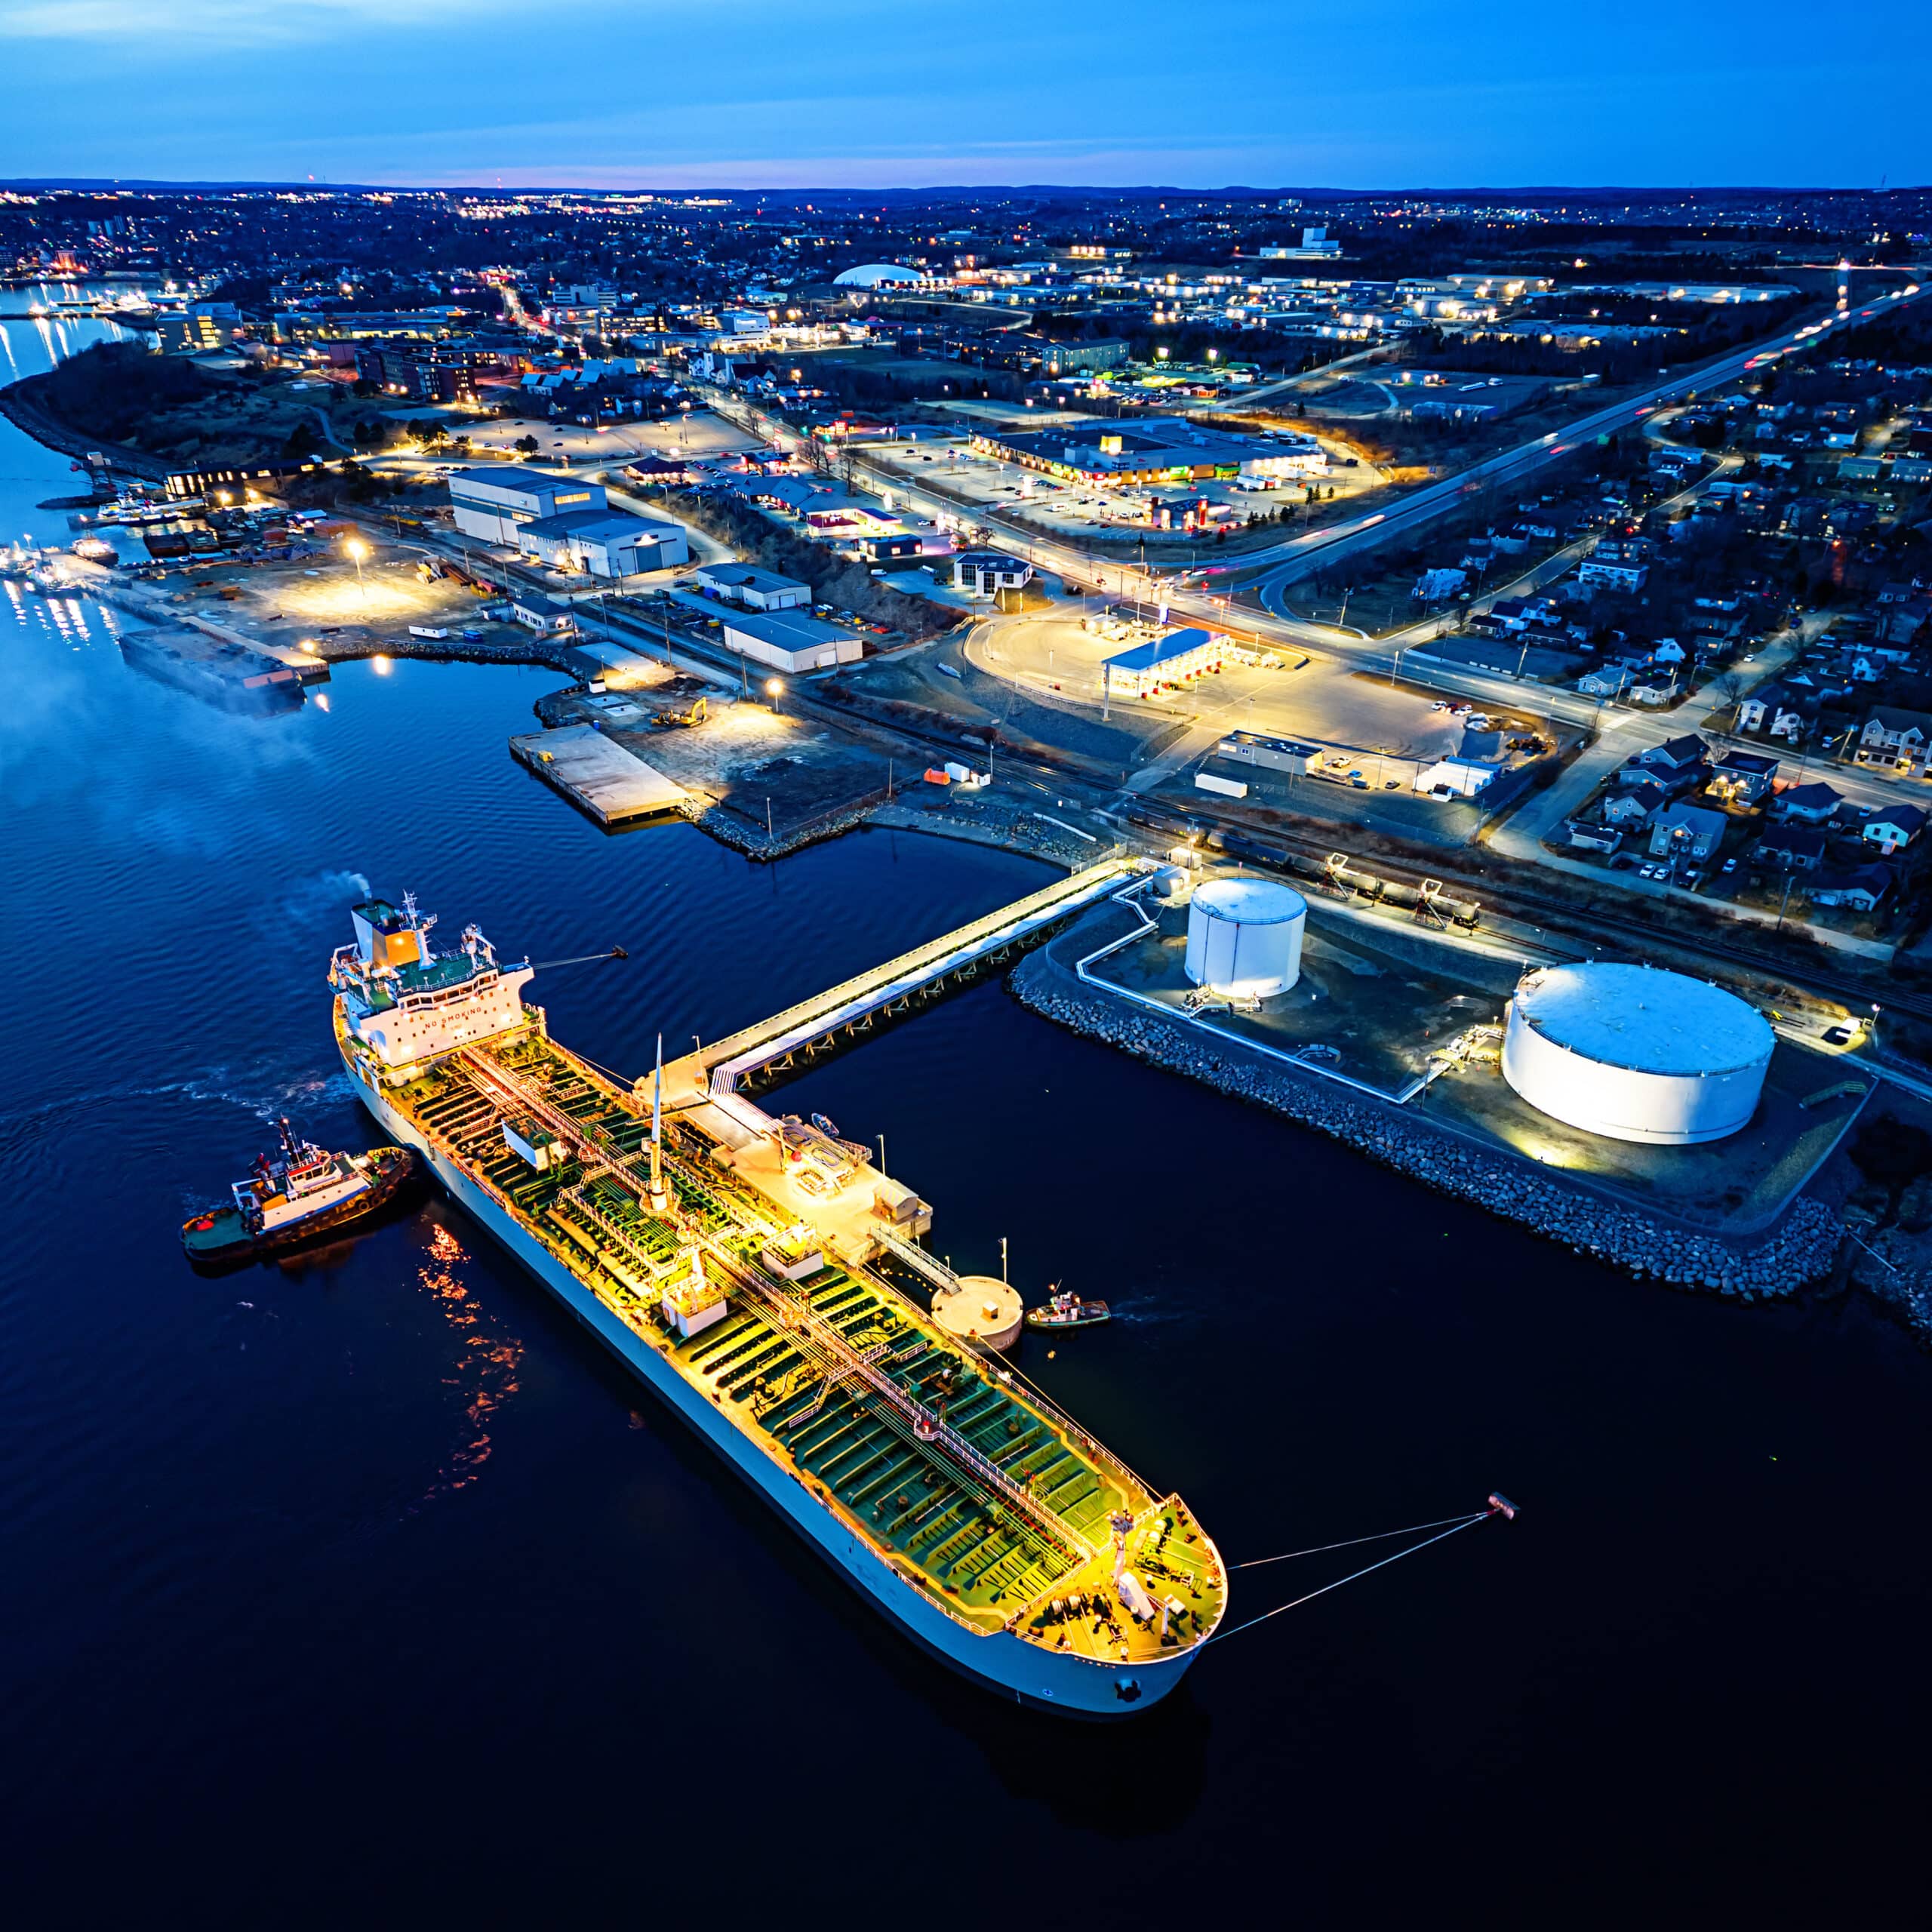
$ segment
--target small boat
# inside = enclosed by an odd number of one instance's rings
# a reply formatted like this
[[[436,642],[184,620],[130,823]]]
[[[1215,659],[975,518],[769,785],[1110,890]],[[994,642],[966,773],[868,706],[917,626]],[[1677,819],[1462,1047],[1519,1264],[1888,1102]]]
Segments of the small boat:
[[[1112,1318],[1109,1306],[1105,1301],[1082,1300],[1078,1295],[1055,1288],[1045,1303],[1028,1310],[1024,1318],[1028,1327],[1041,1330],[1052,1330],[1099,1324]]]
[[[205,1211],[183,1223],[180,1235],[187,1258],[198,1266],[226,1265],[287,1249],[371,1214],[395,1198],[419,1172],[418,1158],[412,1149],[382,1146],[359,1155],[329,1152],[297,1137],[285,1117],[279,1121],[281,1155],[260,1155],[249,1176],[231,1187],[232,1203]]]
[[[829,1138],[836,1140],[840,1138],[837,1126],[826,1115],[814,1112],[811,1116],[811,1124]]]

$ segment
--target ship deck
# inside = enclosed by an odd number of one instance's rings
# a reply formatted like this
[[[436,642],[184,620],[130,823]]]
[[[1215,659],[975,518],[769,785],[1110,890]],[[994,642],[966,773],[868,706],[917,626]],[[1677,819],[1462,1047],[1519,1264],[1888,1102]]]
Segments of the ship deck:
[[[795,1282],[761,1261],[763,1251],[797,1217],[721,1160],[698,1125],[687,1118],[667,1127],[663,1164],[669,1205],[659,1215],[648,1207],[649,1128],[627,1094],[528,1027],[447,1059],[387,1095],[568,1268],[572,1275],[731,1420],[742,1435],[810,1487],[841,1522],[963,1623],[988,1634],[1001,1630],[1112,1663],[1148,1660],[1199,1642],[1218,1620],[1226,1592],[1217,1552],[1176,1497],[1161,1498],[995,1359],[968,1352],[896,1287],[850,1257]],[[688,1279],[695,1248],[708,1279],[728,1294],[724,1318],[684,1340],[659,1312],[662,1295]],[[1169,1613],[1170,1635],[1128,1614],[1113,1589],[1112,1515],[1131,1515],[1128,1564]],[[532,1114],[571,1146],[569,1158],[537,1171],[504,1143],[503,1121]]]

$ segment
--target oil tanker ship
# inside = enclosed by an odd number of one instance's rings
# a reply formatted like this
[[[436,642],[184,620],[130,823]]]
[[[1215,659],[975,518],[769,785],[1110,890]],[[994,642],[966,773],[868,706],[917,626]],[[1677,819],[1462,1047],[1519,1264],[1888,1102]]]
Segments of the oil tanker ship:
[[[893,1283],[881,1260],[931,1224],[924,1203],[864,1163],[863,1150],[770,1117],[737,1094],[699,1100],[664,1121],[662,1072],[628,1088],[549,1038],[543,1012],[522,999],[533,967],[503,962],[473,925],[451,953],[432,950],[428,917],[409,898],[354,907],[354,941],[335,952],[329,970],[337,1047],[368,1106],[396,1141],[418,1149],[453,1196],[904,1632],[959,1672],[1020,1703],[1093,1718],[1145,1711],[1173,1691],[1224,1615],[1226,1573],[1214,1545],[1178,1497],[1153,1489],[996,1358],[968,1350]]]

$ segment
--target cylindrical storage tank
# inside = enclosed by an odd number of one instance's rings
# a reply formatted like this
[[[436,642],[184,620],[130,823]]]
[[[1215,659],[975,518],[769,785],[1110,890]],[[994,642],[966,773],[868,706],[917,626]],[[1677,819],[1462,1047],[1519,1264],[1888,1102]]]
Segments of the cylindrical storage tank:
[[[1589,1132],[1621,1140],[1687,1145],[1723,1138],[1746,1125],[1755,1109],[1776,1041],[1770,1026],[1747,1003],[1712,984],[1662,969],[1626,964],[1596,963],[1550,967],[1527,974],[1517,986],[1506,1031],[1501,1070],[1512,1090],[1540,1112]]]
[[[1266,997],[1291,989],[1298,980],[1307,906],[1300,893],[1279,881],[1253,878],[1223,878],[1202,885],[1195,890],[1189,906],[1185,971],[1192,981],[1215,991],[1244,997]]]

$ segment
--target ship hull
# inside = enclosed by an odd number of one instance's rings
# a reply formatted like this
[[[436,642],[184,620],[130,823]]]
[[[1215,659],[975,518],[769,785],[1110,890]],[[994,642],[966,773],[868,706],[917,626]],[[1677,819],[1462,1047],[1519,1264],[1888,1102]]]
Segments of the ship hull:
[[[379,1214],[406,1195],[423,1171],[417,1149],[398,1145],[370,1151],[380,1164],[369,1186],[329,1208],[273,1230],[252,1235],[242,1230],[239,1215],[231,1209],[213,1208],[202,1219],[232,1222],[238,1232],[232,1239],[207,1241],[193,1221],[183,1226],[183,1248],[191,1264],[202,1272],[222,1272],[250,1262],[299,1250]]]
[[[1111,1666],[1002,1632],[980,1634],[964,1629],[848,1530],[791,1470],[774,1462],[666,1363],[656,1349],[611,1312],[470,1177],[461,1164],[386,1099],[344,1056],[365,1103],[390,1135],[418,1150],[453,1198],[666,1402],[747,1478],[826,1561],[903,1632],[955,1671],[1011,1702],[1085,1719],[1112,1720],[1143,1712],[1173,1692],[1197,1653],[1192,1647],[1150,1663]]]

